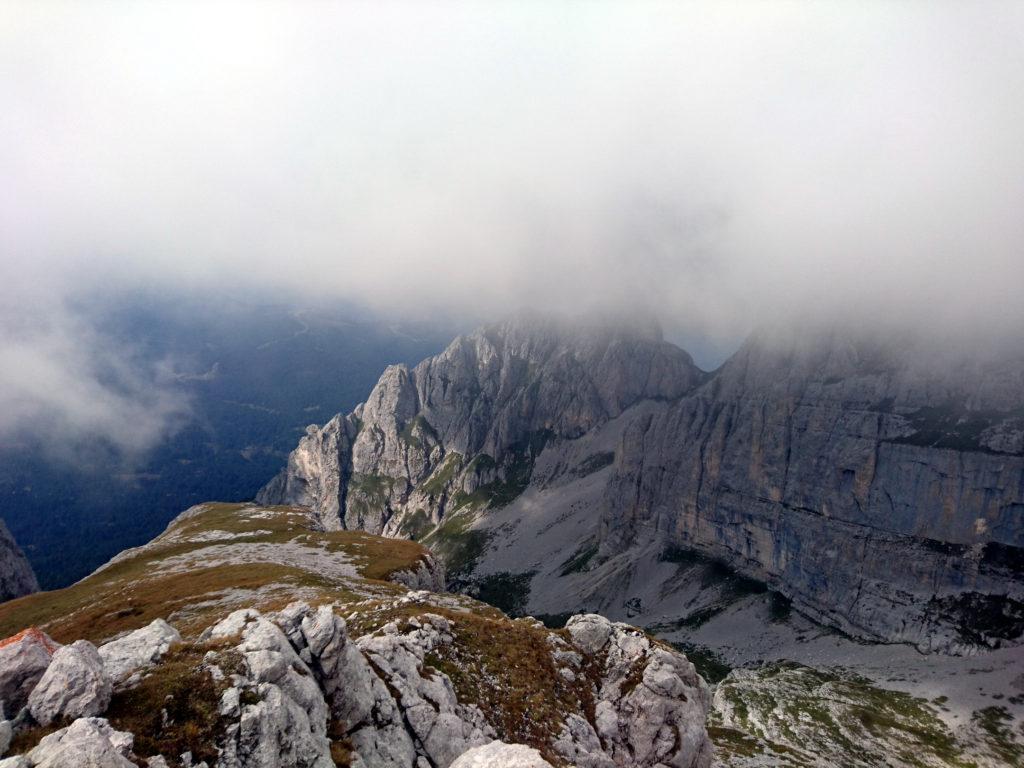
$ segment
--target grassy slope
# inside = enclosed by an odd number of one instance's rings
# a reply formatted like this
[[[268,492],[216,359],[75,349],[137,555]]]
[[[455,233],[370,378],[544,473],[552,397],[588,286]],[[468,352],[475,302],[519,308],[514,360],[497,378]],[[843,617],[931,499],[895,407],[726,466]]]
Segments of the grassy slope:
[[[427,551],[411,541],[384,539],[357,531],[322,532],[311,529],[306,512],[288,506],[260,509],[239,504],[206,504],[198,514],[178,520],[149,545],[126,553],[100,570],[68,588],[32,595],[0,605],[0,637],[9,636],[28,626],[39,626],[62,643],[84,638],[98,643],[124,631],[141,627],[158,617],[171,620],[187,638],[237,607],[251,606],[270,611],[300,596],[312,602],[349,602],[368,596],[401,593],[405,589],[386,580],[391,573],[415,567]],[[358,576],[342,578],[301,563],[246,561],[243,554],[227,563],[219,556],[224,546],[234,544],[295,544],[354,565]],[[191,560],[189,567],[167,568],[170,558]],[[218,558],[203,562],[204,549],[218,547]]]

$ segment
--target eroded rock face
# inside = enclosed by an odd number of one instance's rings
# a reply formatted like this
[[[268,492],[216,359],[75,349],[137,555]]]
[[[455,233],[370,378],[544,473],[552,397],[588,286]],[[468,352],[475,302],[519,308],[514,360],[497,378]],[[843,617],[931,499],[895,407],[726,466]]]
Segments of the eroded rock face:
[[[223,750],[218,764],[224,768],[272,768],[285,765],[300,768],[333,768],[329,741],[326,735],[328,709],[324,698],[310,669],[297,653],[279,627],[252,609],[235,612],[209,630],[206,639],[217,640],[241,635],[237,649],[245,661],[245,672],[232,675],[232,686],[226,690],[221,699],[221,714],[232,720],[225,733]]]
[[[13,735],[13,722],[6,720],[0,720],[0,757],[2,757],[6,752],[11,742]]]
[[[551,768],[551,764],[544,760],[537,750],[523,745],[509,744],[496,740],[486,745],[473,748],[464,753],[452,764],[450,768]]]
[[[966,654],[979,647],[1022,642],[1024,623],[1024,353],[930,348],[913,339],[873,338],[847,329],[755,336],[719,370],[707,376],[655,335],[540,323],[493,325],[456,341],[443,353],[409,370],[399,366],[386,371],[365,404],[306,436],[284,472],[260,495],[265,502],[295,502],[319,509],[327,524],[419,538],[431,531],[442,545],[439,525],[457,510],[479,534],[469,567],[505,572],[517,566],[497,554],[518,521],[508,516],[488,529],[487,514],[526,494],[561,484],[566,497],[587,505],[587,528],[577,511],[578,545],[596,548],[587,565],[646,558],[660,546],[695,551],[783,592],[801,612],[859,638],[912,643],[922,649]],[[572,445],[586,441],[612,425],[620,437],[592,456],[573,457]],[[598,582],[573,589],[589,600],[551,607],[563,612],[602,603]],[[550,470],[541,478],[532,474],[540,462]],[[545,568],[535,559],[519,570]],[[589,474],[606,466],[598,482]],[[533,515],[525,501],[520,516]]]
[[[173,644],[181,640],[179,633],[163,619],[157,619],[147,626],[129,633],[122,637],[104,644],[99,649],[99,654],[103,661],[105,671],[114,685],[130,687],[145,669],[157,663]]]
[[[61,646],[44,633],[36,628],[30,628],[0,642],[0,699],[8,717],[15,717],[28,702],[29,694],[43,676],[50,664],[54,654]]]
[[[34,720],[44,726],[62,718],[86,718],[101,714],[105,711],[112,694],[112,684],[104,669],[102,660],[95,646],[83,639],[57,649],[47,669],[28,697],[28,706]]]
[[[621,328],[550,320],[512,322],[484,328],[471,335],[457,338],[444,352],[408,370],[405,366],[389,366],[365,402],[347,416],[337,416],[322,427],[310,427],[281,474],[256,497],[261,504],[301,504],[318,511],[326,527],[362,528],[374,533],[399,530],[406,512],[431,507],[435,519],[443,514],[449,496],[491,483],[512,481],[548,438],[573,438],[619,414],[639,399],[673,399],[693,388],[704,377],[686,353],[663,340],[656,327]],[[417,495],[416,486],[446,465],[452,462],[431,491]],[[483,454],[490,460],[466,472],[468,459]]]
[[[656,644],[635,628],[592,614],[572,617],[565,626],[575,647],[599,663],[595,702],[595,719],[598,753],[594,754],[595,739],[564,738],[560,753],[577,766],[601,765],[676,766],[710,766],[711,750],[703,721],[710,704],[709,690],[690,662],[681,654]],[[578,730],[585,730],[585,722],[572,723]],[[603,764],[600,753],[607,755],[612,762]]]
[[[442,563],[435,557],[429,556],[423,560],[417,562],[415,568],[396,572],[389,574],[388,580],[404,586],[413,591],[423,590],[437,592],[443,592],[446,588],[445,570]]]
[[[1024,406],[1024,361],[973,363],[943,359],[916,347],[901,348],[839,338],[800,343],[755,338],[694,394],[632,423],[623,436],[620,455],[602,510],[603,552],[625,549],[641,529],[664,531],[671,542],[702,551],[768,583],[793,599],[800,610],[856,636],[913,643],[926,650],[963,651],[973,646],[1019,641],[1024,628],[1024,459],[1011,438],[1015,412]]]
[[[34,572],[24,554],[18,546],[3,520],[0,518],[0,602],[15,598],[38,591],[39,585]]]

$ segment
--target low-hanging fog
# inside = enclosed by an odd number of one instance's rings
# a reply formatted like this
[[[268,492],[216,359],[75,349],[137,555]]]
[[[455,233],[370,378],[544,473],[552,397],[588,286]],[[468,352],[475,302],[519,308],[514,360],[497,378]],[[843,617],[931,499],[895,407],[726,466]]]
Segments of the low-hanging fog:
[[[65,3],[6,0],[0,14],[0,437],[43,419],[73,432],[102,434],[129,449],[157,438],[186,408],[153,370],[133,370],[131,355],[111,345],[67,308],[76,295],[130,290],[257,292],[362,303],[382,312],[459,312],[491,318],[523,309],[657,314],[669,333],[727,347],[763,323],[824,321],[911,329],[944,337],[1014,337],[1024,326],[1024,6],[1016,2],[652,3],[552,2]]]

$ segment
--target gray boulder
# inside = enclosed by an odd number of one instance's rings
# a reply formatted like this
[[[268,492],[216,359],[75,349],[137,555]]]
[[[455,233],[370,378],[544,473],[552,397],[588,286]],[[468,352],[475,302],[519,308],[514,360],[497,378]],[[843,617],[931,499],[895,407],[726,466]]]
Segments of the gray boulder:
[[[157,663],[168,650],[173,643],[180,642],[180,634],[163,619],[157,619],[147,626],[134,631],[120,638],[107,643],[99,648],[99,654],[103,661],[104,668],[114,685],[130,687],[139,677],[141,672]]]
[[[501,741],[496,740],[484,745],[473,748],[464,753],[451,764],[450,768],[551,768],[551,764],[545,760],[537,750],[527,746],[516,744],[507,744]]]
[[[47,725],[63,717],[79,718],[95,716],[105,711],[112,694],[112,684],[104,669],[102,659],[94,645],[83,639],[55,651],[51,663],[28,698],[28,707],[33,717],[40,725]]]
[[[133,734],[114,730],[105,718],[78,718],[71,725],[45,737],[26,755],[13,760],[22,762],[0,761],[0,768],[136,768],[136,764],[129,760],[133,744]]]
[[[30,628],[0,642],[0,700],[3,704],[7,716],[15,717],[26,704],[32,690],[43,676],[50,664],[54,654],[61,646],[43,632],[35,628]]]

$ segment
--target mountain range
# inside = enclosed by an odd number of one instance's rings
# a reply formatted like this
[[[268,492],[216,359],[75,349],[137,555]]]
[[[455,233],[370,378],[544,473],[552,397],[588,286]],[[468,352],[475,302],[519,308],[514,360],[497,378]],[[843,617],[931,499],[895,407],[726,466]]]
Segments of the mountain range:
[[[718,370],[705,373],[653,323],[549,318],[521,318],[480,328],[415,366],[391,365],[356,408],[307,429],[282,470],[248,503],[203,503],[186,510],[146,545],[126,550],[71,587],[19,596],[0,608],[0,768],[331,768],[801,768],[831,764],[862,768],[1005,768],[1024,758],[1024,356],[1004,350],[939,348],[911,338],[839,331],[758,333]],[[0,525],[0,573],[11,597],[36,587],[23,557]]]
[[[328,528],[355,528],[423,541],[445,557],[453,575],[471,589],[512,591],[516,608],[537,616],[590,609],[633,620],[686,619],[709,609],[706,600],[681,588],[679,562],[690,560],[754,580],[807,617],[855,637],[954,653],[1020,643],[1024,622],[1024,355],[953,354],[912,340],[843,332],[759,334],[716,371],[707,375],[649,324],[613,325],[551,318],[505,322],[457,338],[443,353],[416,366],[389,366],[365,402],[349,413],[308,429],[282,472],[260,491],[259,502],[309,506]]]

